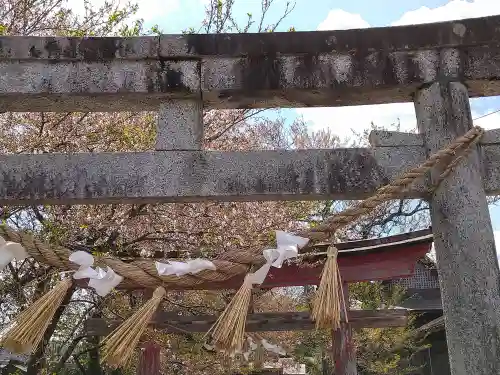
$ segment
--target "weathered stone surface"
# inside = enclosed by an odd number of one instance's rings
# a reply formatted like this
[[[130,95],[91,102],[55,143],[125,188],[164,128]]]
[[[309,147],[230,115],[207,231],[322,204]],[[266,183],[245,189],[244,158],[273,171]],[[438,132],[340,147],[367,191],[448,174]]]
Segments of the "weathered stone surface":
[[[182,94],[202,97],[206,106],[223,108],[333,106],[385,103],[411,101],[416,90],[422,86],[437,81],[455,80],[466,83],[470,96],[500,95],[500,16],[442,23],[401,27],[315,32],[204,35],[165,35],[158,37],[118,38],[60,38],[0,37],[0,111],[146,110],[157,109],[164,98]],[[196,76],[196,85],[184,83],[183,78],[195,83]],[[189,79],[184,76],[190,69]]]
[[[222,58],[207,58],[201,62],[194,60],[159,61],[118,59],[107,61],[57,61],[49,64],[43,60],[32,59],[21,61],[0,58],[0,111],[57,111],[90,110],[94,111],[155,110],[164,98],[182,94],[194,97],[203,97],[204,105],[218,108],[333,106],[403,102],[412,100],[413,93],[422,85],[443,79],[461,80],[468,84],[470,96],[500,95],[500,64],[495,63],[500,53],[487,47],[478,47],[481,51],[465,48],[458,50],[440,50],[388,53],[381,50],[361,57],[348,54],[333,53],[307,57],[302,56]],[[452,65],[453,69],[443,68]]]
[[[371,147],[384,147],[407,146],[423,146],[424,142],[423,138],[420,134],[410,133],[391,131],[378,130],[370,131],[369,140]]]
[[[370,132],[369,139],[370,145],[373,147],[390,147],[413,146],[424,146],[424,140],[421,134],[392,131],[375,130]],[[484,146],[500,144],[500,129],[496,129],[486,130],[478,143],[484,147],[480,148],[488,153],[495,153],[500,151],[499,147],[488,148]]]
[[[284,33],[280,32],[272,33],[220,34],[198,34],[181,36],[177,35],[162,35],[160,39],[160,55],[164,57],[189,55],[200,56],[221,56],[232,57],[265,55],[269,56],[303,54],[317,54],[335,52],[347,52],[357,55],[365,55],[377,50],[395,51],[428,49],[466,45],[470,46],[490,44],[497,45],[500,37],[500,17],[496,16],[428,24],[394,27],[387,27],[364,29],[304,32]]]
[[[132,153],[9,155],[0,155],[0,203],[8,205],[38,203],[62,204],[81,203],[183,202],[211,199],[220,201],[255,200],[304,200],[327,199],[356,199],[367,196],[406,169],[422,161],[424,157],[422,147],[409,152],[388,150],[349,149],[294,151],[222,152],[184,151]]]
[[[160,151],[181,150],[199,150],[202,148],[203,132],[203,104],[201,100],[189,100],[170,100],[161,104],[159,108],[156,141],[156,150]]]
[[[500,128],[496,129],[486,130],[480,141],[480,144],[484,145],[488,145],[493,144],[493,145],[500,144]]]
[[[248,201],[257,200],[362,199],[374,193],[376,189],[402,173],[409,168],[417,166],[425,160],[425,148],[421,146],[397,146],[366,149],[353,149],[243,152],[177,151],[133,153],[11,155],[0,155],[0,204],[50,203],[55,204],[120,202],[191,202],[209,199],[221,201],[238,200]],[[485,190],[488,195],[500,194],[500,144],[490,144],[481,146],[483,158],[482,170]],[[428,189],[427,182],[423,180],[416,183],[407,196],[414,197],[426,197]]]
[[[462,160],[431,198],[430,202],[432,223],[445,321],[451,371],[453,375],[487,375],[500,374],[500,273],[495,248],[495,243],[485,193],[481,179],[481,167],[477,151],[473,150],[466,159]],[[467,88],[461,83],[435,83],[417,92],[415,104],[419,128],[425,139],[425,146],[429,152],[437,151],[453,139],[463,134],[472,127],[472,123]],[[486,155],[495,146],[487,146]]]
[[[158,60],[159,56],[159,37],[155,36],[137,37],[95,37],[87,38],[65,37],[48,37],[16,36],[14,37],[0,37],[0,59],[39,60],[81,60],[89,62],[96,62],[107,61],[117,59],[151,59]]]
[[[493,49],[489,47],[467,47],[448,49],[401,51],[375,50],[362,54],[335,52],[311,55],[239,57],[225,58],[205,58],[202,67],[202,88],[206,105],[218,107],[284,107],[337,106],[371,104],[412,101],[414,92],[423,85],[439,80],[455,80],[467,82],[471,96],[500,95],[500,68],[497,62],[500,58],[500,49]]]
[[[487,17],[447,22],[397,27],[387,27],[363,29],[284,33],[206,34],[168,35],[125,38],[117,37],[88,37],[84,38],[64,37],[0,37],[0,58],[25,59],[80,59],[90,61],[98,61],[117,58],[144,59],[215,56],[232,57],[267,55],[271,57],[276,55],[317,54],[336,52],[343,53],[347,52],[359,56],[369,54],[378,50],[391,51],[403,51],[420,50],[458,46],[497,45],[500,38],[500,16]]]
[[[66,111],[77,110],[100,111],[143,110],[149,109],[148,101],[152,100],[158,103],[169,98],[200,97],[199,62],[193,61],[154,61],[118,60],[98,62],[71,62],[67,61],[48,64],[43,61],[36,61],[25,64],[10,60],[0,60],[0,111]]]

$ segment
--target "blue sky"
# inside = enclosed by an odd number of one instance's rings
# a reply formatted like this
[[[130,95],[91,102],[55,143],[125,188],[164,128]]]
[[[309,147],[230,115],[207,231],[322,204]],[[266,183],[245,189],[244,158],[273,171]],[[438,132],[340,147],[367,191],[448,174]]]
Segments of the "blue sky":
[[[500,14],[500,0],[347,0],[296,0],[295,9],[282,23],[277,31],[285,31],[292,25],[297,31],[346,29],[424,23]],[[369,127],[372,121],[378,125],[389,126],[399,120],[403,130],[413,130],[416,125],[413,103],[395,104],[359,107],[296,109],[285,110],[281,113],[289,119],[301,116],[308,122],[311,131],[329,127],[342,138],[350,135],[350,128],[358,132]],[[166,33],[178,33],[190,27],[199,27],[204,17],[204,7],[208,0],[138,0],[140,9],[138,16],[144,19],[146,27],[156,24]],[[473,119],[500,109],[500,97],[471,99]],[[258,18],[260,14],[260,0],[236,0],[234,9],[237,21],[245,22],[247,12]],[[288,0],[275,0],[266,17],[267,23],[272,23],[279,19]],[[500,127],[500,112],[476,121],[476,124],[488,129]],[[491,207],[492,220],[496,236],[500,241],[500,207]],[[93,0],[95,4],[104,0]]]

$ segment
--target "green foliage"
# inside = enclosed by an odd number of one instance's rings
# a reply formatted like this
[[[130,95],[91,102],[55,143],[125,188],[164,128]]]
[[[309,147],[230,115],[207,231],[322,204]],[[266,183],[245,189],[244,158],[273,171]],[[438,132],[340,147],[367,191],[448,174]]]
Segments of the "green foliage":
[[[407,327],[373,328],[360,329],[353,332],[353,338],[356,349],[357,364],[360,371],[363,375],[405,375],[412,374],[417,368],[411,365],[412,355],[426,347],[412,335],[413,323],[413,317]],[[331,367],[332,337],[329,330],[302,332],[298,338],[300,343],[296,346],[293,354],[297,362],[306,364],[308,374],[318,375],[322,374],[326,367]],[[358,308],[369,310],[374,310],[382,308],[391,308],[397,306],[404,294],[404,289],[397,286],[390,288],[379,282],[364,282],[349,285],[349,292],[351,303],[355,301],[359,304]],[[298,311],[309,309],[306,303],[297,307]]]
[[[119,35],[125,37],[129,37],[138,36],[142,34],[143,26],[143,20],[141,19],[142,20],[137,20],[132,24],[134,25],[130,26],[126,24],[122,26],[119,30]]]
[[[331,333],[326,330],[320,330],[318,331],[311,331],[301,332],[299,335],[299,343],[295,346],[293,354],[295,359],[298,363],[304,363],[306,366],[306,373],[312,375],[322,375],[324,363],[328,356],[327,352],[328,348],[331,344]]]
[[[150,34],[161,35],[162,33],[162,31],[157,24],[152,26],[149,32]]]
[[[413,319],[410,319],[408,326],[404,327],[368,329],[355,330],[354,339],[358,348],[357,354],[358,364],[366,375],[401,375],[412,374],[416,369],[410,365],[412,355],[424,347],[412,334]],[[360,309],[395,308],[405,295],[405,289],[396,285],[390,287],[380,282],[363,282],[349,285],[349,294],[352,299],[361,303]]]
[[[364,282],[349,284],[349,294],[351,299],[361,302],[360,309],[367,309],[371,310],[383,307],[388,308],[396,306],[402,299],[405,293],[405,289],[397,285],[390,287],[391,288],[384,286],[382,282],[378,281],[374,282]]]
[[[183,30],[182,29],[182,34],[186,35],[189,34],[195,34],[196,32],[196,30],[194,28],[190,27],[190,28]]]

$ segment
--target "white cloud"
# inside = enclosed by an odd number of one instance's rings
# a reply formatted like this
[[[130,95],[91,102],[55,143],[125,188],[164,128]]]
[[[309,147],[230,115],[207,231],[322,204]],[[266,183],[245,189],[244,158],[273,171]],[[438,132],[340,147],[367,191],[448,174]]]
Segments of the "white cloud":
[[[422,7],[412,11],[407,12],[398,20],[392,23],[391,25],[403,25],[427,23],[445,21],[460,19],[482,17],[500,14],[500,1],[484,0],[475,0],[471,2],[464,0],[453,0],[442,6],[435,8]]]
[[[332,9],[328,14],[325,20],[320,23],[317,30],[341,30],[345,29],[366,28],[370,27],[369,23],[364,20],[359,14],[355,14],[347,12],[341,9]]]
[[[400,103],[396,104],[371,105],[328,108],[304,108],[296,109],[296,113],[303,116],[304,120],[309,123],[309,127],[311,131],[316,131],[322,129],[329,128],[342,139],[353,135],[353,131],[360,132],[370,128],[372,122],[377,126],[381,126],[385,128],[392,128],[392,125],[400,125],[400,131],[411,132],[417,130],[416,116],[413,103]],[[491,129],[500,128],[500,111],[486,117],[478,119],[473,123],[487,129]],[[493,108],[479,111],[477,107],[479,98],[471,101],[472,118],[475,119],[496,110],[500,109],[500,101],[499,108]]]
[[[298,114],[302,115],[304,119],[310,124],[310,129],[314,131],[325,128],[329,128],[342,139],[353,134],[351,129],[357,132],[360,132],[371,127],[371,121],[377,126],[389,127],[392,124],[400,123],[401,127],[401,131],[411,131],[416,129],[416,120],[414,107],[413,103],[402,103],[400,104],[393,104],[354,106],[331,108],[305,108],[297,109]]]
[[[404,103],[402,104],[393,104],[328,108],[305,108],[297,109],[297,113],[303,116],[306,121],[310,123],[311,130],[318,130],[324,128],[330,128],[342,138],[352,135],[351,129],[360,132],[369,128],[372,121],[375,125],[387,127],[398,122],[398,118],[403,132],[416,129],[416,121],[413,103]],[[398,20],[390,25],[415,24],[500,14],[500,1],[484,0],[475,0],[471,2],[464,0],[453,0],[444,5],[433,9],[423,7],[406,13]],[[332,9],[324,20],[319,25],[317,30],[332,30],[370,27],[369,23],[358,14],[350,13],[340,9]],[[488,129],[500,127],[500,114],[495,114],[476,121],[476,124]],[[481,99],[472,100],[473,119],[498,108],[493,108],[487,111],[477,111],[477,104]]]

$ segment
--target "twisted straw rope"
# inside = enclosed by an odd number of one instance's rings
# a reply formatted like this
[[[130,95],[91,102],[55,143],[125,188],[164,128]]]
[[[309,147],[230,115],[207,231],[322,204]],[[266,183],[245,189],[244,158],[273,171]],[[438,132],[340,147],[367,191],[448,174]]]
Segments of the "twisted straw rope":
[[[484,130],[479,127],[473,127],[467,133],[453,141],[450,145],[434,154],[421,165],[406,172],[402,176],[380,189],[372,196],[354,206],[334,215],[325,222],[300,234],[314,240],[324,240],[332,233],[369,213],[382,203],[400,197],[416,180],[424,176],[435,166],[442,163],[444,171],[440,176],[435,190],[448,175],[453,167],[465,156],[484,134]],[[152,288],[163,285],[174,285],[182,287],[191,287],[208,282],[224,282],[236,276],[247,273],[252,265],[261,265],[266,262],[259,248],[243,252],[237,250],[229,251],[212,260],[216,267],[216,271],[206,270],[200,272],[195,275],[173,276],[159,276],[152,260],[139,260],[128,263],[124,262],[118,258],[109,256],[98,258],[97,263],[111,267],[114,271],[124,277],[125,281],[139,287]],[[63,271],[75,270],[79,267],[68,260],[71,250],[58,245],[48,245],[40,241],[29,234],[12,230],[6,226],[0,226],[0,235],[7,240],[20,243],[37,262],[48,265]]]
[[[470,152],[472,146],[478,143],[485,131],[477,125],[462,136],[457,138],[445,148],[430,156],[423,164],[404,173],[398,178],[392,182],[378,189],[374,195],[360,202],[356,205],[332,216],[323,223],[305,232],[305,235],[316,240],[323,240],[328,238],[329,234],[335,232],[362,217],[370,213],[378,206],[384,202],[398,198],[418,179],[424,176],[434,167],[447,159],[448,163],[444,167],[444,171],[439,177],[437,182],[431,191],[431,193],[435,191],[463,157]]]

